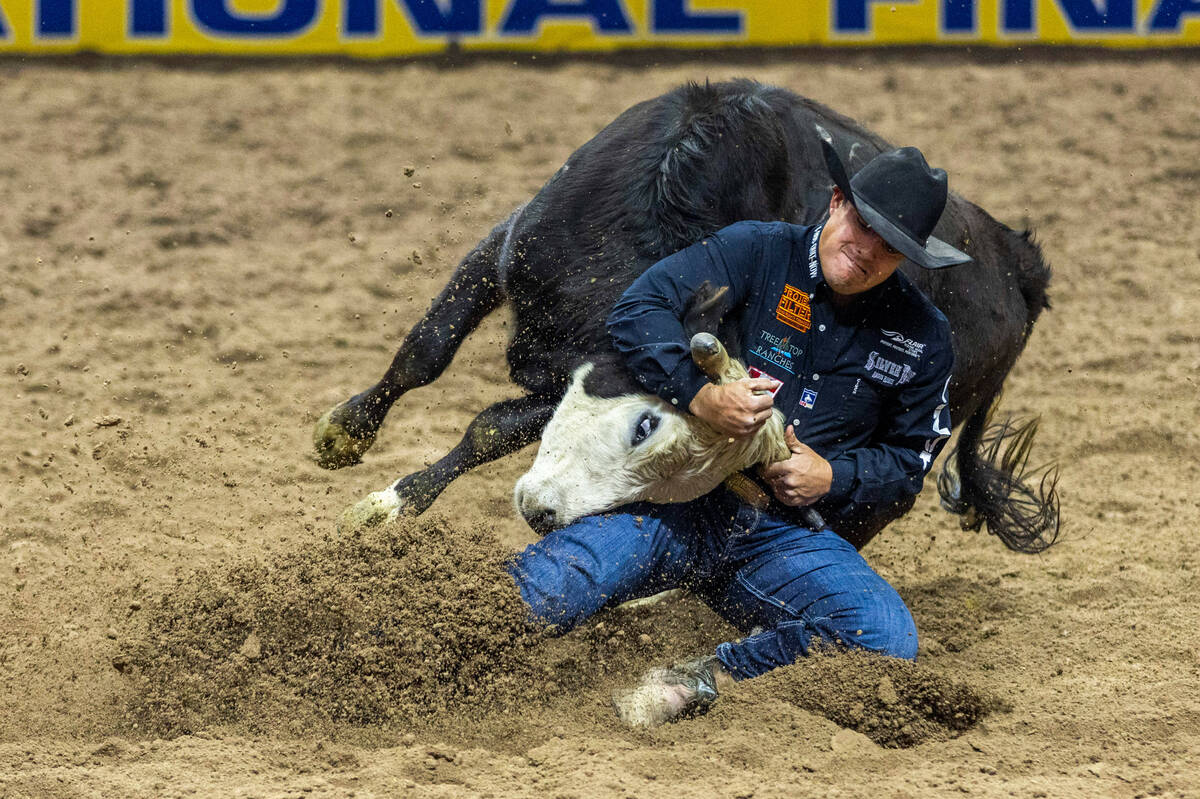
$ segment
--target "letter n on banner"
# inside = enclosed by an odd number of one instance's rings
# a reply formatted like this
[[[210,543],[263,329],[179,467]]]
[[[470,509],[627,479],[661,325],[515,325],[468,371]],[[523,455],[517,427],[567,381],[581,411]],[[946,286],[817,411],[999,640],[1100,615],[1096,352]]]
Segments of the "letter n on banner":
[[[1102,6],[1091,0],[1056,0],[1071,29],[1076,32],[1135,32],[1134,12],[1134,0],[1109,0]],[[1034,5],[1037,0],[1004,0],[1003,31],[1014,33],[1035,33],[1035,18]]]
[[[1150,33],[1157,33],[1180,32],[1181,28],[1180,18],[1184,15],[1200,15],[1200,0],[1161,0],[1150,17],[1149,28]]]
[[[463,34],[479,34],[483,32],[481,0],[451,0],[446,8],[434,0],[394,0],[397,6],[406,9],[416,33],[432,35],[452,33]],[[384,0],[344,0],[344,31],[347,36],[358,37],[376,37],[382,34],[380,9]]]

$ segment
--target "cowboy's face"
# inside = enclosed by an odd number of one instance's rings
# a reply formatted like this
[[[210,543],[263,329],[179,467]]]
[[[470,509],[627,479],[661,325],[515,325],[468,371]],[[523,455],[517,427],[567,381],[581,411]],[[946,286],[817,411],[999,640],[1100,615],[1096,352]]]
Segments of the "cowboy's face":
[[[819,251],[822,270],[825,281],[836,294],[854,295],[868,290],[887,280],[896,270],[904,259],[903,254],[893,248],[868,226],[851,203],[845,197],[838,187],[834,187],[830,205],[829,218],[821,233]]]

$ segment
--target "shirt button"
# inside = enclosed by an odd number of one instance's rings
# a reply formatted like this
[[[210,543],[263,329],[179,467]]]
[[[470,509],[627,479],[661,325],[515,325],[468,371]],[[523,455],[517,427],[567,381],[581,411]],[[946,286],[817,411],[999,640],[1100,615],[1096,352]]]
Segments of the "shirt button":
[[[812,378],[815,382],[816,381],[820,379],[820,375],[815,373],[814,373]]]
[[[795,426],[799,426],[800,424],[800,420],[798,419],[793,419],[792,423],[794,427]]]
[[[822,332],[826,331],[826,327],[823,323],[818,326],[818,330]]]
[[[815,293],[809,293],[808,296],[810,300],[813,299],[815,299]]]

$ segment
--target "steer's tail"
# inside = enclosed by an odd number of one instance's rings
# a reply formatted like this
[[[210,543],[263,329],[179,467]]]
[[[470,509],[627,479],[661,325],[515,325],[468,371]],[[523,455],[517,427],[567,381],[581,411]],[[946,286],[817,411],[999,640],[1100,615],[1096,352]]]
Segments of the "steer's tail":
[[[937,481],[943,507],[950,512],[962,515],[962,528],[976,530],[984,524],[1012,550],[1025,553],[1038,553],[1052,545],[1058,538],[1060,519],[1059,498],[1056,489],[1059,470],[1053,463],[1030,469],[1029,458],[1038,418],[1018,422],[1008,419],[994,424],[993,415],[999,396],[998,392],[977,409],[963,426],[956,448],[948,456]]]

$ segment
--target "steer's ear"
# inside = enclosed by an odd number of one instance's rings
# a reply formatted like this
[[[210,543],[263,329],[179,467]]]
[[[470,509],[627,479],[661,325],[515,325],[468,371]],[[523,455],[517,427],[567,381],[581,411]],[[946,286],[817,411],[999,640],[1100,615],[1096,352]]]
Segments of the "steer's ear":
[[[729,290],[727,286],[714,287],[709,281],[705,281],[688,301],[685,307],[682,321],[684,329],[689,339],[697,333],[718,334],[718,327],[728,308],[727,296]]]

